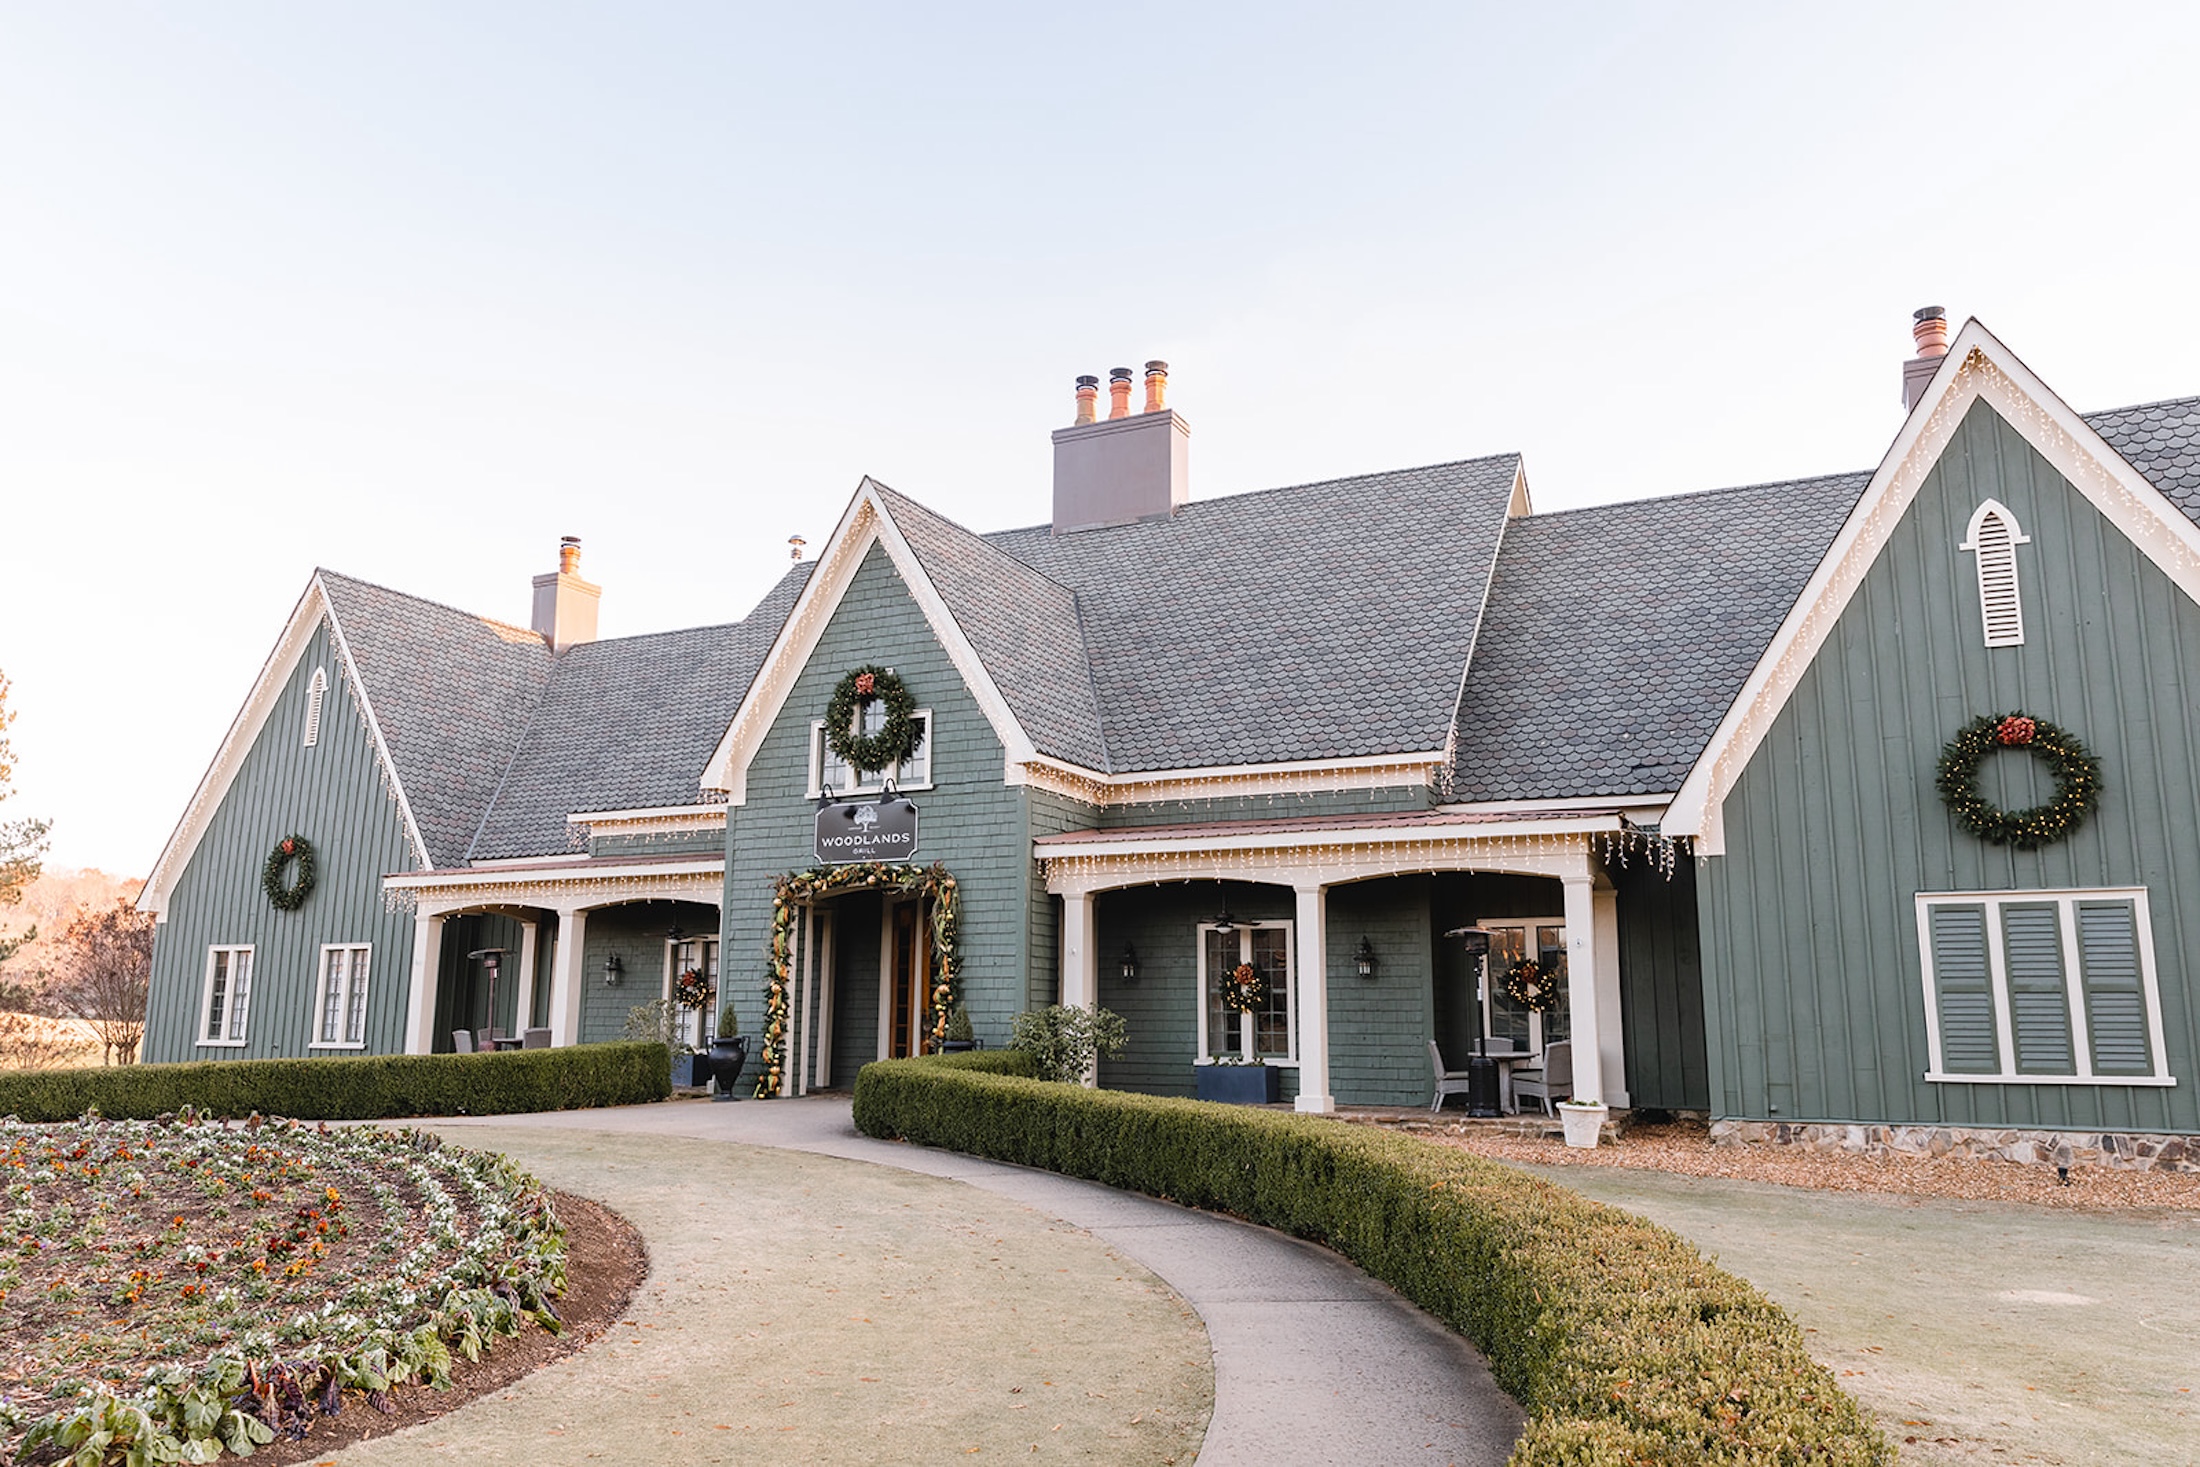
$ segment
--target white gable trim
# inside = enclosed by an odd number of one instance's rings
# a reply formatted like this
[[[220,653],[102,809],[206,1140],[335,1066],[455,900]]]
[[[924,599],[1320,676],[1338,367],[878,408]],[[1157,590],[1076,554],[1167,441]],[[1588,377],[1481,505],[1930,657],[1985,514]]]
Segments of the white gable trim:
[[[1021,765],[1036,756],[1033,745],[881,499],[872,480],[866,478],[858,489],[701,776],[701,789],[726,792],[729,805],[745,805],[747,769],[770,728],[774,725],[872,544],[883,544],[900,577],[1007,752],[1004,777],[1012,781]]]
[[[424,843],[323,584],[317,573],[304,592],[179,822],[162,851],[136,903],[137,909],[163,919],[174,882],[180,877],[235,780],[243,762],[266,725],[284,687],[300,665],[316,628],[326,621],[348,689],[357,700],[383,776],[397,804],[418,865],[429,866]]]
[[[2130,465],[1975,318],[1967,322],[1838,535],[1796,601],[1672,802],[1663,830],[1669,835],[1694,837],[1700,854],[1723,854],[1723,802],[1831,632],[1970,408],[1982,398],[2189,597],[2200,603],[2200,528]]]

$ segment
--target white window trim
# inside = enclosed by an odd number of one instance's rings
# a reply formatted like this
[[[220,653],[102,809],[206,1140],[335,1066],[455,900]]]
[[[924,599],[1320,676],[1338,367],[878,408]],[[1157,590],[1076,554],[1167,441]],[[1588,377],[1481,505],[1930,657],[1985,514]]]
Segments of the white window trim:
[[[1987,648],[2024,645],[2021,582],[2015,556],[2015,547],[2031,543],[2023,533],[2015,516],[1996,499],[1988,498],[1978,506],[1968,522],[1965,541],[1958,546],[1959,551],[1973,553],[1982,620],[1983,643]],[[2009,602],[2007,626],[1997,631],[1994,599],[1989,584],[1989,572],[2000,568],[1989,564],[1989,549],[1980,536],[1988,518],[1998,519],[2008,534],[2005,545],[1994,548],[1997,562],[2005,555]]]
[[[1522,929],[1530,939],[1539,927],[1556,927],[1563,934],[1566,926],[1564,916],[1553,916],[1485,919],[1476,923],[1477,930],[1494,932],[1500,929]],[[1490,966],[1484,980],[1490,987],[1490,992],[1478,1005],[1483,1038],[1493,1040],[1495,986],[1503,980],[1503,975]],[[1528,1056],[1540,1059],[1545,1050],[1544,1014],[1531,1012],[1529,1018]],[[1524,939],[1523,952],[1527,951],[1529,944]]]
[[[1960,1084],[2072,1085],[2164,1088],[2179,1083],[2168,1071],[2147,887],[2112,888],[2007,889],[1987,891],[1919,892],[1915,899],[1928,1049],[1927,1082]],[[2154,1072],[2148,1076],[2097,1075],[2092,1072],[2092,1053],[2086,1026],[2082,972],[2076,929],[2075,903],[2086,900],[2128,900],[2132,902],[2149,1034],[2149,1051]],[[2039,904],[2057,903],[2066,989],[2072,1012],[2072,1044],[2076,1073],[2069,1075],[2025,1074],[2012,1070],[2016,1055],[2000,909],[2005,904]],[[1942,905],[1984,905],[1998,1052],[2004,1069],[1998,1074],[1944,1073],[1930,924],[1930,909]]]
[[[247,1045],[248,1037],[210,1039],[206,1036],[212,1000],[217,953],[245,953],[248,959],[246,1025],[248,1033],[250,1020],[252,979],[251,969],[256,967],[256,953],[251,944],[211,944],[207,949],[202,986],[202,999],[197,1018],[196,1046],[203,1048],[239,1048]],[[227,999],[230,1006],[225,1012],[225,1028],[228,1013],[234,1012],[235,984],[232,976]]]
[[[328,969],[328,954],[334,950],[359,951],[366,954],[367,984],[370,994],[373,972],[372,945],[367,943],[330,943],[321,945],[319,952],[314,1002],[309,1018],[309,1036],[319,1035],[327,997]],[[366,1017],[361,1013],[362,1037],[356,1041],[324,1041],[309,1037],[308,1050],[355,1051],[367,1048],[364,1032]],[[346,1014],[352,1005],[352,996],[348,991],[345,996]]]
[[[935,786],[938,751],[933,735],[933,711],[929,708],[919,708],[912,711],[912,717],[923,722],[925,742],[930,746],[926,780],[921,783],[903,783],[899,777],[899,761],[881,780],[860,784],[850,789],[834,789],[834,799],[878,794],[884,790],[884,780],[891,780],[898,791],[930,790]],[[822,793],[822,774],[824,754],[824,719],[814,719],[810,726],[806,798],[817,799]]]
[[[1297,947],[1293,920],[1253,920],[1233,923],[1236,932],[1247,933],[1254,929],[1277,929],[1285,933],[1287,1055],[1261,1057],[1260,1064],[1280,1068],[1299,1067],[1297,1011]],[[1218,1055],[1211,1046],[1208,1028],[1208,978],[1206,936],[1217,928],[1216,922],[1201,922],[1195,928],[1196,1007],[1198,1019],[1198,1063],[1209,1064],[1239,1061],[1243,1054],[1242,1025],[1236,1044],[1226,1054]],[[1250,938],[1240,941],[1240,961],[1245,961]]]
[[[682,1035],[682,1042],[705,1046],[715,1033],[716,1010],[723,1007],[724,995],[722,936],[717,933],[698,933],[681,941],[720,949],[712,966],[715,970],[716,995],[712,1008],[691,1011],[674,1008],[675,1021],[694,1032]],[[672,1001],[675,981],[677,977],[676,961],[678,944],[668,938],[663,941],[663,974],[662,997],[668,1004]]]
[[[308,703],[302,745],[309,748],[317,745],[328,681],[324,667],[316,667],[309,684]]]

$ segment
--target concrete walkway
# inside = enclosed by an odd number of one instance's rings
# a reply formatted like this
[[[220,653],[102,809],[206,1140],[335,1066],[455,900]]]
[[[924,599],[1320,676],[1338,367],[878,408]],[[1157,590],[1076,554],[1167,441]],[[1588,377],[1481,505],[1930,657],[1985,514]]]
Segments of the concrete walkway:
[[[1672,1228],[1785,1307],[1805,1330],[1811,1351],[1882,1423],[1908,1463],[2125,1464],[2200,1463],[2200,1214],[2168,1211],[2089,1213],[2024,1205],[1809,1191],[1777,1185],[1631,1169],[1577,1166],[1523,1168]]]
[[[1270,1230],[1048,1173],[863,1137],[854,1130],[845,1096],[790,1101],[674,1102],[653,1106],[429,1123],[463,1143],[469,1127],[494,1128],[484,1143],[541,1131],[684,1138],[793,1150],[916,1172],[965,1184],[1080,1228],[1155,1274],[1197,1311],[1212,1344],[1215,1408],[1197,1459],[1207,1467],[1320,1467],[1324,1464],[1492,1464],[1506,1460],[1524,1422],[1517,1404],[1495,1387],[1482,1360],[1464,1341],[1335,1254]]]

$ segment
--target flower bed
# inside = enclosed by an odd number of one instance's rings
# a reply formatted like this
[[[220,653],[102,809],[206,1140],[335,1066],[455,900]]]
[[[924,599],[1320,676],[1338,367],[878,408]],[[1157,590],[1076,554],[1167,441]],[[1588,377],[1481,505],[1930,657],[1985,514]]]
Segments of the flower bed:
[[[170,1121],[0,1124],[0,1448],[21,1462],[208,1461],[225,1449],[245,1453],[360,1399],[382,1407],[391,1387],[410,1381],[448,1385],[455,1355],[477,1360],[494,1336],[517,1334],[530,1320],[557,1329],[552,1297],[565,1287],[563,1230],[541,1185],[498,1156],[448,1148],[425,1134],[276,1123],[237,1129],[187,1116]]]

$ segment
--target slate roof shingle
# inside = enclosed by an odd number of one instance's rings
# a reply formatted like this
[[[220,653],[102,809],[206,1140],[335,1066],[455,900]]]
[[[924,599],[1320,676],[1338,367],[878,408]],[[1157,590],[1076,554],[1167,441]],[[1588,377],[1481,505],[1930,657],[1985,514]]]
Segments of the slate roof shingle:
[[[2196,523],[2200,523],[2200,397],[2188,397],[2081,415],[2104,440]]]

